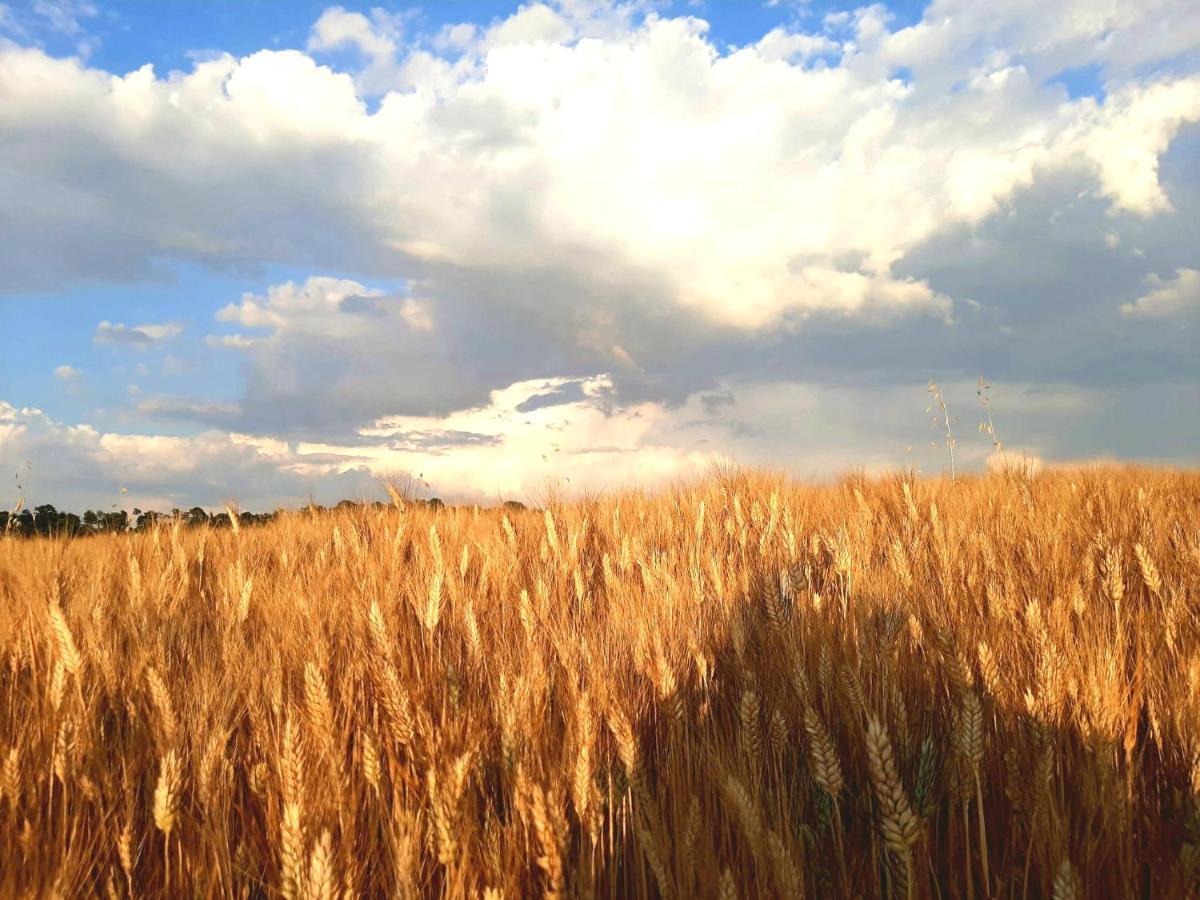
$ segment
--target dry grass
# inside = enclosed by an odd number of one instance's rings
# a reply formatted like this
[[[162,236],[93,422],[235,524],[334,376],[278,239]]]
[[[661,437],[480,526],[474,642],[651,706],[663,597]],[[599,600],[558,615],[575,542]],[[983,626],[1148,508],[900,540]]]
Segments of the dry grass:
[[[527,512],[400,508],[289,515],[264,528],[214,531],[165,527],[143,535],[0,541],[0,894],[207,896],[691,897],[834,896],[1027,897],[1186,896],[1200,876],[1200,476],[1165,471],[1094,469],[947,481],[853,480],[808,488],[758,473],[728,474],[655,496],[633,494]]]

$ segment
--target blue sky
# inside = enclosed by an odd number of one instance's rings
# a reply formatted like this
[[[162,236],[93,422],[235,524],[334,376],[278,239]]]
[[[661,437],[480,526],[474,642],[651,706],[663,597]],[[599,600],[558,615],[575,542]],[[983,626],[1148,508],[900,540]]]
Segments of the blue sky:
[[[162,71],[187,68],[196,52],[214,51],[243,56],[261,49],[305,48],[313,23],[331,3],[317,2],[282,3],[258,0],[241,3],[213,3],[200,0],[183,0],[171,3],[137,3],[97,5],[95,16],[75,14],[89,35],[99,39],[90,57],[98,67],[124,74],[149,62]],[[702,2],[678,0],[652,5],[660,16],[695,15],[709,23],[714,39],[724,46],[752,43],[776,26],[818,22],[829,12],[856,10],[862,3],[760,3],[729,0]],[[520,4],[498,0],[449,0],[431,5],[340,3],[343,8],[368,14],[373,7],[404,16],[406,29],[415,37],[435,35],[445,24],[470,23],[485,25],[510,16]],[[72,35],[61,33],[35,11],[36,4],[9,4],[14,14],[53,53],[74,53],[77,48]],[[918,21],[927,3],[903,2],[887,6],[896,24],[907,25]]]
[[[977,435],[976,377],[986,373],[1008,453],[1055,462],[1110,457],[1194,465],[1200,390],[1195,330],[1200,318],[1200,11],[1177,0],[906,4],[677,2],[438,3],[422,7],[311,3],[104,3],[42,0],[0,3],[0,197],[0,466],[26,472],[28,499],[74,507],[136,501],[141,506],[214,505],[231,496],[254,508],[377,492],[381,474],[417,474],[446,497],[528,496],[550,482],[595,488],[690,475],[723,456],[823,477],[850,467],[943,469],[946,459],[924,411],[928,379],[937,378],[960,417],[960,457],[973,469],[997,462],[991,444]]]

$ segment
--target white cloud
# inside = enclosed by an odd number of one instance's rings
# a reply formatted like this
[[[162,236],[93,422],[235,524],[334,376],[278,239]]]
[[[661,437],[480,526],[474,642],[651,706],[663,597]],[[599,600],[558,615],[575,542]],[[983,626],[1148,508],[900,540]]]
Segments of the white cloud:
[[[291,282],[270,286],[265,297],[246,292],[238,304],[229,304],[216,312],[217,320],[254,329],[267,329],[271,334],[260,338],[239,334],[208,337],[209,342],[229,349],[250,350],[262,347],[265,340],[278,345],[305,337],[337,342],[347,347],[360,346],[372,336],[399,330],[411,333],[430,332],[434,327],[431,304],[413,297],[390,295],[379,289],[373,289],[351,280],[312,276],[302,284]]]
[[[1200,309],[1200,271],[1188,268],[1179,268],[1173,277],[1165,279],[1154,273],[1146,279],[1151,290],[1131,303],[1121,304],[1122,315],[1135,318],[1158,319],[1174,318]]]
[[[1171,204],[1158,179],[1158,160],[1184,123],[1200,121],[1200,78],[1191,77],[1125,90],[1105,103],[1089,120],[1075,127],[1077,146],[1098,169],[1102,191],[1120,208],[1143,217],[1171,210]]]
[[[395,22],[380,15],[381,10],[376,10],[375,23],[361,13],[349,12],[340,6],[334,6],[325,10],[313,27],[308,43],[308,50],[321,51],[334,49],[347,45],[353,45],[365,54],[373,58],[388,57],[396,52],[399,33]]]
[[[230,335],[209,335],[205,336],[205,343],[210,346],[236,350],[244,350],[249,348],[260,342],[262,338],[254,338],[239,334],[234,334]]]
[[[70,383],[79,381],[83,375],[82,371],[68,364],[64,364],[55,368],[54,373],[54,377],[60,381]]]
[[[434,48],[443,51],[462,51],[468,49],[474,42],[478,33],[478,27],[471,23],[458,23],[456,24],[443,26],[434,40]]]
[[[214,430],[187,437],[102,432],[89,425],[69,425],[56,421],[37,408],[18,408],[0,400],[0,459],[31,461],[22,478],[27,496],[35,502],[50,502],[62,508],[80,510],[92,506],[106,509],[112,506],[161,510],[198,504],[215,507],[228,497],[252,498],[257,509],[271,508],[277,503],[300,505],[311,492],[323,503],[372,492],[374,477],[346,461],[304,459],[286,444]]]
[[[825,35],[793,32],[778,26],[760,39],[755,46],[759,54],[766,60],[793,61],[798,59],[802,60],[819,54],[832,53],[841,49],[841,45]]]
[[[348,11],[340,6],[333,6],[324,11],[313,27],[307,45],[309,51],[320,53],[353,47],[365,58],[366,64],[356,77],[358,88],[366,94],[380,93],[395,83],[398,77],[396,55],[403,40],[405,19],[410,16],[403,13],[390,13],[378,7],[371,9],[369,17],[361,13]]]
[[[93,337],[93,342],[99,345],[132,346],[138,349],[145,349],[172,339],[179,336],[183,330],[182,325],[175,323],[145,324],[130,326],[102,321],[97,327]]]
[[[216,311],[216,319],[251,332],[206,336],[208,345],[242,353],[248,378],[248,393],[241,408],[247,428],[281,427],[286,423],[303,430],[321,429],[333,423],[344,429],[391,411],[407,410],[415,406],[442,410],[486,396],[487,388],[475,381],[470,364],[452,359],[453,341],[437,334],[438,323],[436,305],[418,297],[392,293],[348,279],[314,276],[301,283],[288,282],[270,286],[264,295],[248,294]],[[146,406],[144,412],[228,424],[233,412],[198,401]]]
[[[1130,43],[1173,18],[1186,33],[1194,20],[1188,4],[1111,2],[1107,5],[1024,3],[1016,10],[940,1],[917,26],[892,32],[876,10],[860,13],[838,62],[809,65],[806,54],[832,48],[828,35],[788,30],[732,52],[720,53],[700,20],[645,17],[601,4],[530,5],[468,39],[462,32],[453,58],[405,46],[395,24],[331,8],[313,29],[312,50],[352,45],[395,68],[395,86],[370,113],[350,79],[293,50],[199,62],[191,73],[159,78],[147,67],[120,78],[30,50],[9,48],[0,59],[0,160],[15,179],[1,187],[26,226],[12,243],[10,266],[22,278],[76,278],[99,267],[115,278],[148,272],[163,254],[213,261],[315,259],[334,268],[434,276],[442,268],[536,272],[565,264],[590,283],[657,284],[651,302],[665,315],[692,316],[726,327],[766,330],[820,311],[856,315],[928,310],[944,315],[949,301],[924,284],[897,278],[894,267],[914,249],[948,228],[981,222],[1049,173],[1089,168],[1115,208],[1146,216],[1170,208],[1157,177],[1157,159],[1184,123],[1200,119],[1200,77],[1118,78],[1102,104],[1086,98],[1070,102],[1043,79],[1063,64],[1099,62],[1121,73],[1154,51]],[[32,121],[59,146],[58,156],[29,152]],[[104,234],[103,254],[78,246],[83,235]],[[140,200],[119,187],[132,179],[144,184]],[[89,170],[86,191],[69,173]],[[907,83],[891,77],[900,66],[912,71]],[[584,304],[585,297],[562,296],[555,304]]]
[[[1016,63],[1041,80],[1069,68],[1101,64],[1115,81],[1125,79],[1147,63],[1171,60],[1195,49],[1200,39],[1200,15],[1188,0],[1014,0],[1001,4],[981,4],[965,0],[936,0],[926,10],[920,22],[890,34],[879,35],[881,55],[894,64],[911,66],[916,77],[932,77],[950,86],[958,70],[973,70],[977,74]],[[866,11],[875,24],[883,7],[874,6]]]
[[[630,484],[654,484],[679,475],[699,472],[715,455],[712,449],[674,446],[651,437],[665,412],[659,404],[646,403],[619,410],[605,410],[605,397],[613,390],[610,377],[602,375],[578,381],[553,377],[517,383],[493,392],[486,406],[456,411],[443,417],[404,416],[387,418],[362,431],[362,436],[376,439],[375,446],[300,445],[305,451],[324,453],[355,453],[380,475],[395,469],[420,474],[437,489],[482,498],[501,496],[530,497],[553,481],[580,489],[614,487],[614,473]],[[579,398],[521,411],[531,398],[550,394],[566,385],[579,385]]]

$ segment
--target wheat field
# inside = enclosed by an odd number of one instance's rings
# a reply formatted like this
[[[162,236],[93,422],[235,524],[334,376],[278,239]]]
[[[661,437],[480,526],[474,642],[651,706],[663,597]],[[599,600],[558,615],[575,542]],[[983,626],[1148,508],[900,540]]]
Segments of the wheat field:
[[[807,486],[767,472],[727,471],[669,489],[549,503],[544,510],[433,509],[409,504],[286,514],[267,526],[217,529],[166,524],[140,534],[0,541],[0,891],[4,896],[399,897],[939,897],[1178,897],[1195,895],[1200,864],[1200,474],[1114,467],[999,473],[954,481],[896,476]]]

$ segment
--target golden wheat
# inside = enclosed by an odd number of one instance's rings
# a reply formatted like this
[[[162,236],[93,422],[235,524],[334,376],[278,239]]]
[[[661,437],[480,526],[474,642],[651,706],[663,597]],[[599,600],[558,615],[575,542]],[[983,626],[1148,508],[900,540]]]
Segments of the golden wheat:
[[[727,471],[656,494],[632,492],[504,512],[394,503],[281,515],[268,526],[218,529],[170,523],[135,535],[0,540],[0,896],[429,897],[881,897],[1190,896],[1200,874],[1200,476],[1165,469],[1050,469],[947,481],[892,477],[803,486],[766,473]]]

